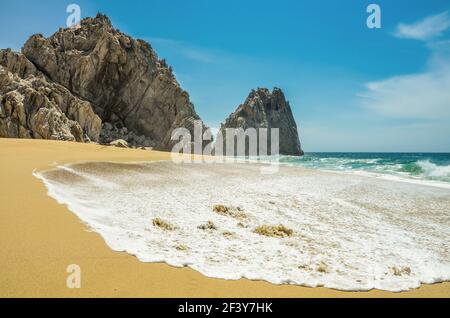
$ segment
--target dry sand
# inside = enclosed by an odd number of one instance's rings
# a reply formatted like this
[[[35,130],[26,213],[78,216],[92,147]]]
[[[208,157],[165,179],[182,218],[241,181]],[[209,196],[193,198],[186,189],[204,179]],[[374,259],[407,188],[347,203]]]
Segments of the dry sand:
[[[344,292],[321,288],[309,288],[297,286],[277,286],[264,282],[244,280],[232,281],[207,278],[188,268],[174,268],[164,264],[142,263],[129,254],[111,251],[98,234],[87,231],[86,227],[66,208],[47,196],[46,189],[40,180],[32,176],[33,169],[46,169],[58,164],[81,161],[120,161],[161,160],[171,158],[168,153],[123,149],[93,145],[54,141],[0,139],[0,201],[0,297],[450,297],[450,283],[427,285],[412,291],[400,293],[393,293],[381,291],[359,292]],[[81,289],[66,288],[67,268],[68,264],[78,264],[81,268]]]

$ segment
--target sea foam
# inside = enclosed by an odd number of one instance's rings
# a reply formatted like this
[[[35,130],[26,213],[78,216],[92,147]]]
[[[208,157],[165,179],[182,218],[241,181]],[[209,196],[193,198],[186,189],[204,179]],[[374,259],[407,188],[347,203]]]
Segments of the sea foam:
[[[49,195],[64,204],[94,231],[99,233],[113,250],[128,252],[144,262],[163,262],[175,266],[188,266],[211,278],[264,280],[276,284],[294,284],[314,287],[321,286],[343,290],[366,290],[375,289],[401,291],[418,287],[422,283],[442,282],[450,279],[450,190],[385,180],[363,176],[324,172],[295,167],[281,167],[275,175],[261,175],[258,164],[176,164],[169,162],[147,163],[85,163],[68,165],[34,174],[47,185]],[[293,236],[279,237],[267,237],[254,232],[261,225],[282,225],[294,231]],[[214,212],[214,205],[222,205],[240,212],[232,214]],[[154,219],[162,220],[172,227],[164,229],[155,225]],[[216,228],[203,226],[209,221]]]
[[[439,166],[433,163],[428,160],[423,160],[418,162],[418,164],[421,168],[422,169],[424,174],[429,177],[450,177],[450,165],[444,166]]]
[[[450,153],[340,153],[307,153],[303,157],[287,156],[280,155],[276,157],[258,158],[259,160],[268,161],[276,160],[279,164],[304,167],[323,170],[338,171],[370,175],[390,179],[398,178],[396,180],[413,183],[433,185],[437,187],[450,187]]]

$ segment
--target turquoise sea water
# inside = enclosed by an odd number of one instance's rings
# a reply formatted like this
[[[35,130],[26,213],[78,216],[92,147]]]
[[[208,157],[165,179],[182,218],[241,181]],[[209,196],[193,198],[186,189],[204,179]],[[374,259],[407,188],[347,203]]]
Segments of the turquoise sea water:
[[[283,156],[279,156],[279,162],[281,163],[317,169],[341,171],[368,172],[372,173],[427,180],[446,182],[450,183],[450,153],[306,153],[303,157]]]

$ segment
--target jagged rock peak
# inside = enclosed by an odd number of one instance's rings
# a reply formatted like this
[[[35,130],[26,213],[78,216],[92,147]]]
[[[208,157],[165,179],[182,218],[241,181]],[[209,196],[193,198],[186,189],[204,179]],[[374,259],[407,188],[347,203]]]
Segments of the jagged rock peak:
[[[252,89],[246,100],[243,105],[248,105],[253,107],[258,106],[263,106],[267,108],[267,110],[279,110],[287,108],[290,108],[288,101],[287,101],[283,92],[280,88],[274,87],[272,92],[266,88],[262,88]]]
[[[81,22],[81,24],[95,24],[102,25],[106,27],[111,27],[112,29],[112,25],[111,21],[108,16],[99,12],[98,12],[95,18],[90,17],[84,18]]]
[[[244,129],[251,128],[279,128],[279,154],[299,156],[303,155],[297,129],[297,125],[293,116],[289,102],[286,99],[284,94],[280,88],[275,87],[272,92],[266,88],[258,88],[251,91],[243,104],[242,104],[229,116],[221,127],[221,134],[226,137],[226,128],[240,128]],[[270,150],[270,145],[271,141],[269,139],[268,144],[268,150]]]

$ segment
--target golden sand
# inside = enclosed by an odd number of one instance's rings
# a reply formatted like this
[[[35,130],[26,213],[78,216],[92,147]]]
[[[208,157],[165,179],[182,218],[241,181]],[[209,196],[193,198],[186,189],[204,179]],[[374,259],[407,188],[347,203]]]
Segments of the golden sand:
[[[134,257],[125,253],[112,251],[98,234],[87,231],[86,226],[64,206],[47,196],[44,184],[32,175],[34,169],[40,170],[49,168],[56,164],[83,161],[115,161],[115,162],[160,160],[169,159],[171,154],[165,153],[107,147],[98,145],[53,141],[4,139],[0,139],[0,297],[450,297],[450,283],[425,285],[418,289],[407,292],[395,293],[381,291],[359,292],[344,292],[323,288],[309,288],[297,286],[279,286],[264,282],[247,280],[231,281],[207,278],[188,268],[175,268],[165,264],[145,263],[140,262]],[[78,264],[81,268],[81,289],[70,289],[66,287],[67,274],[66,269],[69,264]]]

